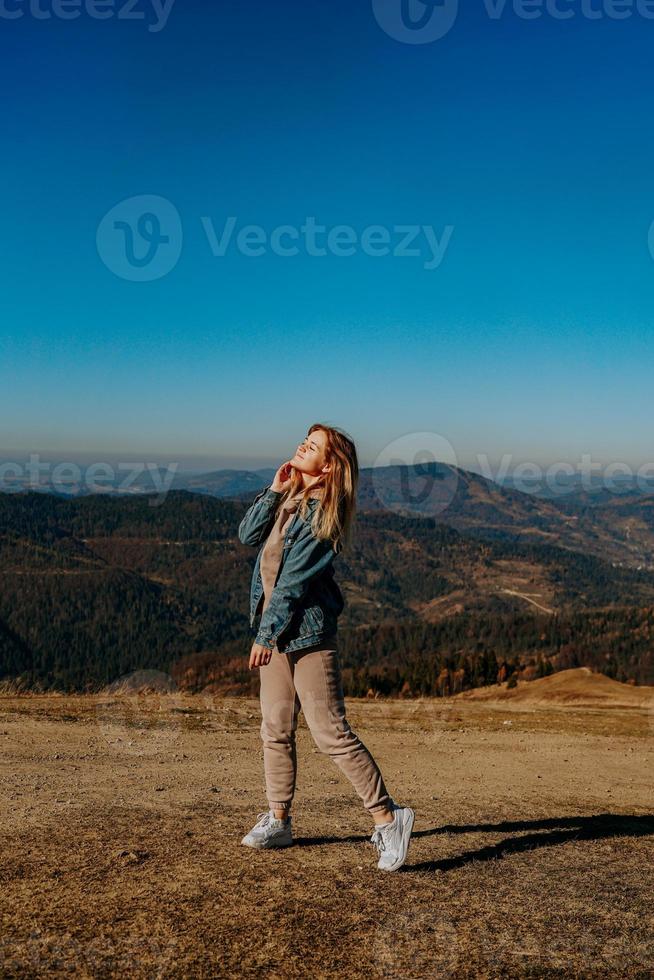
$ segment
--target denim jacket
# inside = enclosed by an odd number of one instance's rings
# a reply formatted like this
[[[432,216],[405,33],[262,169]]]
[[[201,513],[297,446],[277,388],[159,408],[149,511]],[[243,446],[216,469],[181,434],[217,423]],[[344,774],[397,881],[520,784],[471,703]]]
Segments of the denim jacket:
[[[333,577],[333,561],[335,554],[332,542],[317,540],[311,529],[311,522],[318,499],[308,498],[309,509],[306,521],[297,511],[288,519],[278,573],[269,602],[262,616],[258,611],[264,596],[260,565],[263,546],[275,520],[277,505],[284,493],[267,488],[259,493],[245,514],[238,528],[238,539],[245,545],[260,546],[254,567],[250,590],[250,627],[254,629],[256,620],[260,619],[254,642],[271,649],[276,645],[279,652],[291,652],[323,641],[336,633],[337,620],[344,607],[343,596]]]

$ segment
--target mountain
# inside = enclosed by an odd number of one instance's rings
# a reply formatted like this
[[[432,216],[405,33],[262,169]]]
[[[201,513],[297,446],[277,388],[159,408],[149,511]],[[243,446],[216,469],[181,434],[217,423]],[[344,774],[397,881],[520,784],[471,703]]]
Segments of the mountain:
[[[479,474],[444,463],[361,468],[357,503],[360,513],[387,511],[413,517],[434,517],[438,523],[477,537],[523,543],[544,544],[595,556],[601,560],[636,569],[654,570],[654,494],[615,492],[595,487],[592,493],[573,483],[574,492],[550,499],[500,485]],[[151,494],[155,490],[182,490],[203,495],[249,503],[260,489],[270,485],[275,471],[271,468],[256,471],[224,469],[198,475],[176,474],[169,485],[165,469],[153,469],[136,477],[124,491],[117,485],[104,496],[131,497]],[[65,499],[94,495],[87,490],[76,494],[54,494]]]
[[[629,567],[654,570],[654,495],[601,493],[596,496],[570,495],[555,499],[545,499],[500,485],[480,475],[449,464],[436,462],[411,466],[390,466],[361,469],[357,505],[361,512],[389,511],[412,517],[434,517],[441,524],[484,538],[535,544],[545,544],[593,555],[600,559]],[[248,502],[261,488],[270,484],[274,471],[249,474],[249,486],[243,486],[244,475],[235,473],[232,479],[227,478],[228,471],[220,471],[210,479],[203,477],[204,489],[200,488],[199,478],[185,484],[187,489]]]
[[[183,473],[175,475],[170,485],[171,489],[181,489],[223,497],[236,498],[254,496],[265,486],[269,486],[273,479],[275,472],[273,468],[258,470],[241,470],[223,469],[200,474],[188,475]],[[145,492],[152,492],[152,475],[148,474],[140,476],[134,484]],[[160,467],[158,472],[160,481],[166,480],[166,470]]]
[[[130,497],[101,494],[70,499],[40,493],[0,494],[0,678],[22,678],[26,684],[90,690],[140,668],[168,672],[191,690],[210,682],[230,690],[252,693],[255,683],[246,663],[251,638],[248,622],[249,581],[256,551],[240,544],[235,533],[247,503],[184,490]],[[373,509],[358,514],[353,548],[336,558],[336,575],[347,601],[339,630],[348,693],[365,692],[372,683],[389,692],[408,688],[428,694],[496,680],[498,673],[588,664],[622,680],[650,683],[654,680],[654,660],[651,629],[654,616],[654,573],[615,565],[589,553],[526,538],[479,535],[478,525],[465,532],[431,518]],[[459,512],[469,510],[478,486],[466,485]]]
[[[603,496],[590,500],[568,501],[566,505],[569,513],[573,513],[577,516],[580,527],[585,528],[591,526],[595,528],[599,539],[613,542],[613,550],[616,563],[636,567],[651,568],[654,551],[654,495],[633,494],[624,496],[613,495]]]
[[[635,474],[618,473],[610,476],[608,472],[583,475],[577,472],[570,474],[558,472],[548,480],[544,475],[534,476],[512,477],[510,473],[503,476],[498,475],[497,482],[504,487],[536,495],[541,498],[575,502],[591,505],[604,502],[617,496],[650,496],[654,494],[654,476],[643,473]]]

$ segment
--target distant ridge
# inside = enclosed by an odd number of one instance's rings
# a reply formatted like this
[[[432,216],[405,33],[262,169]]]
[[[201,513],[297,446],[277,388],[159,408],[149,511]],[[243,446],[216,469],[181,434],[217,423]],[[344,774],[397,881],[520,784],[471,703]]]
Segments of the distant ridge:
[[[401,516],[431,518],[458,531],[486,538],[554,546],[593,555],[617,565],[654,570],[654,495],[602,495],[592,507],[586,498],[573,493],[554,500],[546,499],[501,485],[477,473],[437,461],[414,466],[394,465],[361,469],[356,507],[360,513],[392,512]],[[188,479],[181,476],[172,486],[250,503],[259,489],[270,484],[274,472],[261,470],[256,473],[245,471],[220,471]]]
[[[477,473],[446,463],[435,461],[417,465],[395,465],[361,468],[357,504],[359,514],[387,512],[411,519],[422,518],[480,538],[525,544],[544,545],[594,556],[615,566],[654,572],[654,495],[596,493],[591,496],[577,488],[558,499],[548,499],[502,485]],[[223,469],[199,474],[177,473],[168,484],[169,473],[163,469],[144,473],[122,491],[119,484],[108,488],[104,496],[125,497],[163,495],[170,491],[180,491],[249,505],[260,490],[271,484],[274,469],[247,470]],[[75,493],[56,492],[57,497],[76,498],[98,495],[83,483]],[[45,485],[38,492],[48,493],[53,491]]]

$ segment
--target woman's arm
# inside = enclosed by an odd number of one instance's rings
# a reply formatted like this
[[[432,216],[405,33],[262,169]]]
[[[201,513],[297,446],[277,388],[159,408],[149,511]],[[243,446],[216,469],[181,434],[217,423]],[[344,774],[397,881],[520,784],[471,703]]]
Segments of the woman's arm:
[[[328,567],[335,556],[332,542],[315,538],[309,522],[307,522],[297,536],[284,560],[279,577],[272,592],[269,603],[263,613],[257,634],[254,642],[272,650],[278,637],[290,623],[292,617],[309,587],[310,582]]]
[[[269,487],[259,493],[247,511],[239,525],[238,532],[239,539],[244,545],[256,546],[262,543],[267,536],[274,521],[277,503],[283,495],[283,491],[274,491]]]

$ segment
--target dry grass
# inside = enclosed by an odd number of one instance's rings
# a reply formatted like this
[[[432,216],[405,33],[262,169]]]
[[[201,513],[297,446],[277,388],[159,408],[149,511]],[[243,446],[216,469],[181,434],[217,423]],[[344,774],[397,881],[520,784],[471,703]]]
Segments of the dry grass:
[[[0,697],[2,831],[0,976],[167,977],[265,976],[270,977],[654,977],[652,750],[654,713],[646,708],[584,708],[466,700],[348,701],[349,722],[378,759],[391,793],[417,810],[408,863],[396,874],[379,873],[369,838],[373,827],[349,783],[330,759],[317,752],[301,715],[298,733],[299,776],[294,814],[295,847],[278,852],[255,852],[240,846],[240,838],[265,806],[257,700],[168,694],[114,694],[75,697],[11,694]]]
[[[585,667],[556,672],[549,676],[529,681],[518,681],[515,687],[509,688],[507,683],[492,685],[463,692],[457,696],[457,700],[500,702],[504,705],[526,705],[536,709],[541,706],[585,707],[638,708],[654,714],[654,687],[632,685],[619,682]]]

